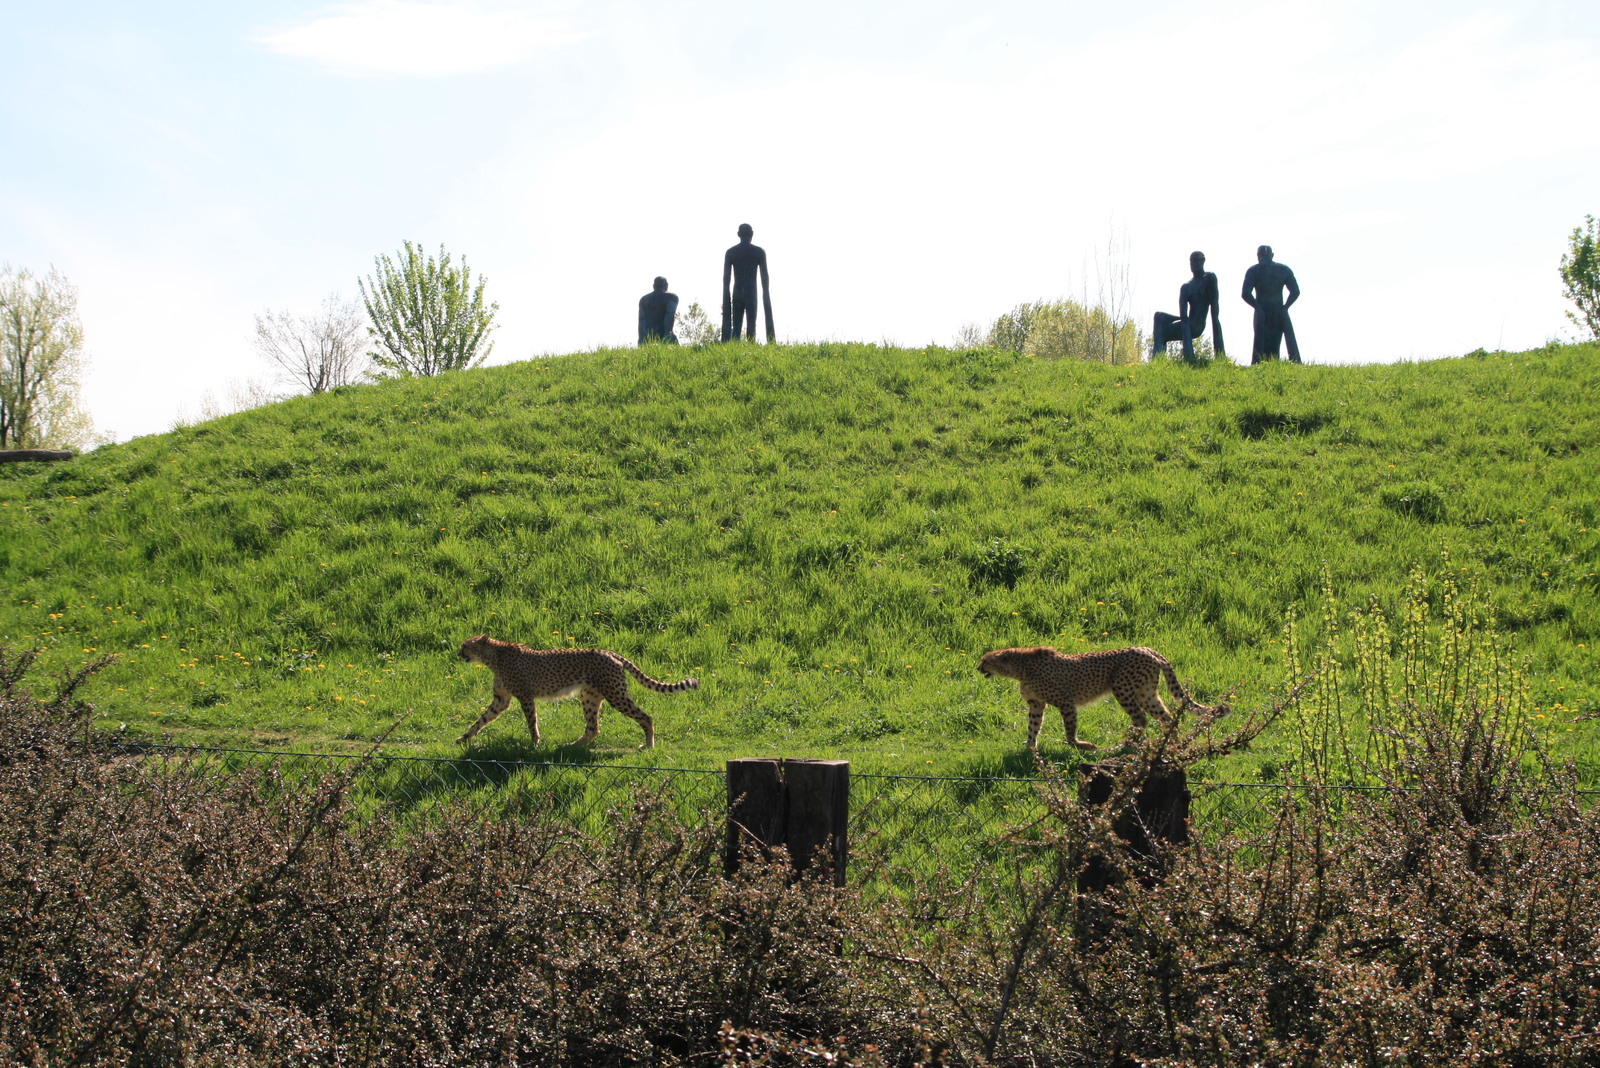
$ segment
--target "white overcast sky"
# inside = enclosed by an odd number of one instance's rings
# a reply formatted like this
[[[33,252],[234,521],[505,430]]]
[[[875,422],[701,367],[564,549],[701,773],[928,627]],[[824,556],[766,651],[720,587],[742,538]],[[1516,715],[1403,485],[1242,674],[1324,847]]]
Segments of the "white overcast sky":
[[[492,0],[2,2],[0,260],[41,271],[53,265],[78,285],[91,365],[85,397],[100,429],[124,437],[157,431],[234,381],[272,379],[250,347],[253,315],[268,308],[310,313],[328,293],[356,298],[356,279],[407,239],[466,258],[500,306],[493,363],[633,341],[637,298],[663,273],[684,303],[718,304],[722,252],[747,220],[768,252],[780,338],[941,343],[1023,301],[1089,293],[1109,242],[1123,249],[1138,321],[1173,307],[1191,249],[1203,249],[1222,282],[1228,347],[1244,354],[1251,326],[1237,289],[1261,242],[1296,271],[1304,292],[1294,319],[1310,362],[1394,360],[1533,346],[1569,334],[1556,268],[1569,231],[1600,208],[1600,4],[1592,0],[1317,0],[866,2],[528,3]]]

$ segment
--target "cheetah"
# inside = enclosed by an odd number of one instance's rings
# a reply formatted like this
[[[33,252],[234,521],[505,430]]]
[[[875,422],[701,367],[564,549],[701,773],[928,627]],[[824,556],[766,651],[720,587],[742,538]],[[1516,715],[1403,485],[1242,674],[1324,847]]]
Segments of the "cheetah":
[[[603,700],[638,723],[645,733],[644,749],[654,747],[653,720],[629,698],[626,670],[655,692],[672,693],[699,687],[694,677],[670,685],[651,678],[624,656],[604,649],[570,649],[536,650],[526,646],[481,635],[465,640],[459,652],[462,659],[489,667],[494,675],[492,701],[479,719],[456,742],[466,743],[503,712],[514,697],[520,702],[535,745],[541,740],[535,702],[581,696],[587,730],[575,744],[588,744],[599,734],[599,708]]]
[[[1077,711],[1108,695],[1114,696],[1129,716],[1133,732],[1143,732],[1150,712],[1164,723],[1171,723],[1172,714],[1163,703],[1156,687],[1164,674],[1171,692],[1182,702],[1179,712],[1188,709],[1212,711],[1194,701],[1182,688],[1170,662],[1158,652],[1143,646],[1066,655],[1050,647],[1026,647],[995,650],[982,655],[978,671],[989,677],[1008,677],[1018,681],[1029,710],[1027,746],[1035,751],[1046,704],[1055,705],[1062,712],[1069,744],[1087,751],[1097,747],[1077,737]]]

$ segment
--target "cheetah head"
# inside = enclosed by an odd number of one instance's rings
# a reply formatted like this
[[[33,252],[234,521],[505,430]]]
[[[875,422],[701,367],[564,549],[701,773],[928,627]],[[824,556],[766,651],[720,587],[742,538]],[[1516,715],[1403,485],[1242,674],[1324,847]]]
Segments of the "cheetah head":
[[[487,635],[480,634],[465,641],[460,648],[459,654],[462,659],[469,662],[487,663],[490,651],[490,640]]]
[[[1016,678],[1019,671],[1024,670],[1037,651],[1034,649],[1008,648],[985,653],[980,659],[978,669],[981,674],[987,677],[1005,677]]]

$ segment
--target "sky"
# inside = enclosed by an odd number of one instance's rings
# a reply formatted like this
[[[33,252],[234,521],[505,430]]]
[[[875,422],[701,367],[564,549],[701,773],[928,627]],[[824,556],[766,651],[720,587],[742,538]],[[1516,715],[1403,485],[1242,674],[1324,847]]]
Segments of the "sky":
[[[1307,362],[1348,363],[1430,358],[1572,338],[1557,268],[1571,230],[1600,209],[1600,5],[1590,0],[1284,0],[884,2],[865,0],[530,3],[513,0],[262,0],[249,4],[0,0],[6,59],[0,68],[0,261],[42,272],[54,266],[77,286],[89,362],[83,397],[100,431],[119,439],[165,430],[247,383],[281,387],[252,345],[254,316],[271,309],[310,315],[330,293],[357,300],[357,281],[408,240],[467,261],[499,308],[491,364],[634,342],[637,300],[663,274],[686,306],[720,304],[721,256],[745,221],[768,254],[779,339],[941,344],[1027,300],[1116,296],[1147,331],[1154,311],[1173,311],[1194,249],[1221,280],[1224,335],[1236,356],[1249,350],[1250,316],[1238,289],[1262,242],[1295,271],[1303,291],[1293,317]]]

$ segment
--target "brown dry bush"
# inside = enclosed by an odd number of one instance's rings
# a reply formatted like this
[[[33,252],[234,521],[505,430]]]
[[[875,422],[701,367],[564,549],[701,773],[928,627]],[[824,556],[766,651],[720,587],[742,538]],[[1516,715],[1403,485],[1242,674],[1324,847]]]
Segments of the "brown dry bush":
[[[918,895],[877,903],[758,864],[733,881],[721,875],[718,826],[687,826],[649,792],[612,814],[616,832],[598,841],[536,814],[494,819],[465,804],[403,828],[380,812],[356,815],[346,798],[357,767],[305,790],[260,767],[218,777],[198,768],[155,770],[104,743],[73,693],[84,672],[41,699],[20,688],[28,657],[0,652],[0,1062],[28,1064],[1013,1065],[1557,1065],[1600,1062],[1600,939],[1591,904],[1600,866],[1600,821],[1567,775],[1507,760],[1459,717],[1399,739],[1393,783],[1372,792],[1281,790],[1274,812],[1252,827],[1206,834],[1160,858],[1161,879],[1127,861],[1112,831],[1111,806],[1080,805],[1072,775],[1045,784],[1050,817],[1010,842],[1011,865],[928,883]],[[1106,892],[1080,893],[1078,875],[1096,854],[1123,876]]]
[[[841,934],[857,924],[848,895],[756,865],[738,882],[721,877],[717,827],[686,828],[647,794],[616,815],[618,834],[602,843],[539,820],[487,820],[465,806],[401,834],[383,815],[353,819],[345,800],[349,775],[328,777],[313,791],[286,788],[270,769],[218,778],[195,770],[153,774],[97,744],[69,680],[58,697],[38,701],[11,684],[0,701],[0,1062],[51,1064],[670,1064],[718,1054],[722,1023],[779,1034],[911,1035],[890,1010],[863,1002],[841,958]]]
[[[912,966],[898,970],[908,996],[946,991],[948,1042],[967,1061],[1011,1064],[1230,1065],[1563,1065],[1600,1063],[1600,930],[1593,889],[1600,884],[1600,814],[1560,768],[1518,765],[1484,741],[1481,711],[1448,723],[1418,710],[1419,733],[1398,739],[1401,775],[1373,792],[1283,788],[1269,820],[1250,832],[1205,836],[1166,852],[1159,882],[1114,848],[1109,813],[1080,805],[1074,779],[1057,777],[1046,788],[1051,812],[1042,847],[1051,863],[1001,879],[1012,907],[955,909]],[[1111,860],[1122,878],[1104,893],[1076,892],[1088,856]]]

